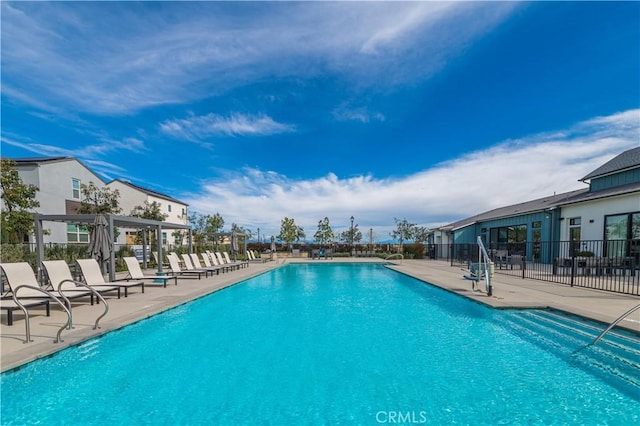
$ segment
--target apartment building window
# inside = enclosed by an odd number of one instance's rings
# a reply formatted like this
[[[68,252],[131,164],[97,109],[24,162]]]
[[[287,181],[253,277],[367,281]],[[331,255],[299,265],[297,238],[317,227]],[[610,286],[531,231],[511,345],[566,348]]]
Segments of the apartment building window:
[[[525,248],[524,242],[526,241],[527,231],[527,225],[518,225],[514,226],[491,228],[489,233],[490,237],[489,242],[492,248],[500,250],[508,250],[510,254],[519,253],[524,254]]]
[[[167,208],[168,206],[168,212],[171,212],[172,210],[172,208],[170,204],[168,204]]]
[[[640,212],[635,212],[631,213],[619,214],[605,216],[605,234],[604,236],[607,256],[616,257],[630,256],[640,260]]]
[[[167,244],[167,234],[166,232],[162,232],[162,243],[165,247]]]
[[[72,178],[72,198],[75,199],[80,199],[80,180],[78,179]]]
[[[68,243],[89,243],[89,234],[87,226],[83,225],[71,224],[67,224],[67,239]]]

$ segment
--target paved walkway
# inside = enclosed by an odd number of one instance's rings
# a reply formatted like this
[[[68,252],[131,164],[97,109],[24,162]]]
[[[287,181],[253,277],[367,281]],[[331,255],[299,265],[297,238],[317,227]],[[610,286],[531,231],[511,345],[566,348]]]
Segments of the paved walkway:
[[[43,310],[34,310],[30,317],[32,342],[25,344],[25,322],[21,311],[14,312],[14,326],[7,326],[4,312],[0,329],[0,370],[5,371],[89,339],[164,311],[281,266],[283,260],[261,264],[253,263],[249,267],[200,280],[185,278],[179,279],[177,287],[170,283],[164,288],[158,284],[147,284],[143,295],[138,288],[131,289],[129,297],[118,299],[114,297],[109,298],[109,313],[100,323],[101,329],[93,330],[94,319],[103,312],[103,304],[90,306],[89,301],[73,303],[74,329],[62,331],[63,342],[54,344],[53,341],[59,328],[66,322],[66,314],[52,305],[51,316],[46,318]],[[460,295],[497,308],[553,308],[609,324],[623,312],[640,303],[640,297],[615,294],[599,291],[496,274],[493,280],[494,294],[490,297],[483,293],[472,291],[472,282],[464,279],[462,271],[443,262],[420,260],[394,260],[391,268]],[[621,323],[625,328],[640,332],[640,311]],[[314,260],[311,262],[384,262],[380,259],[364,258],[336,258],[332,260]],[[305,259],[287,259],[291,263],[311,260]]]

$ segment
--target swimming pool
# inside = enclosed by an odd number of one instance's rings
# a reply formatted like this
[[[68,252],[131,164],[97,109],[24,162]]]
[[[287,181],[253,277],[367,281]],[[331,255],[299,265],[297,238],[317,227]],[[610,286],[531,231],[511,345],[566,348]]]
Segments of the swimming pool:
[[[391,424],[395,423],[460,424],[638,424],[638,386],[609,379],[606,368],[590,368],[580,361],[582,340],[555,336],[552,328],[540,338],[532,338],[529,312],[492,310],[376,264],[291,264],[83,344],[1,376],[1,424],[267,424]],[[626,367],[613,364],[610,371]]]

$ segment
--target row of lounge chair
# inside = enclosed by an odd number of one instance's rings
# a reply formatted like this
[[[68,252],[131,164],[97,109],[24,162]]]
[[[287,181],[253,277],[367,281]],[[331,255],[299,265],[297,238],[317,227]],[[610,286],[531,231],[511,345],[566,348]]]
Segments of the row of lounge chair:
[[[7,311],[7,325],[13,325],[13,311],[20,309],[25,313],[26,341],[30,342],[29,315],[27,308],[42,307],[46,308],[46,316],[50,315],[50,302],[56,303],[68,313],[68,321],[59,329],[55,342],[61,341],[60,334],[64,328],[72,328],[71,300],[78,298],[89,298],[91,304],[102,301],[105,307],[104,311],[95,321],[94,329],[99,328],[99,322],[108,312],[109,307],[103,295],[113,294],[120,298],[122,289],[124,289],[124,297],[128,297],[129,289],[140,287],[142,294],[145,289],[145,281],[166,286],[168,281],[173,281],[177,286],[179,277],[200,276],[238,269],[248,265],[249,261],[233,262],[226,253],[201,253],[203,265],[196,254],[182,255],[185,267],[182,268],[177,254],[171,253],[166,256],[172,273],[161,275],[145,275],[136,257],[123,257],[128,273],[122,280],[106,282],[96,259],[80,259],[76,260],[84,280],[80,281],[75,279],[67,263],[63,260],[42,261],[44,277],[48,283],[45,287],[40,285],[30,264],[26,262],[4,263],[0,265],[9,288],[7,292],[2,295],[0,309]]]

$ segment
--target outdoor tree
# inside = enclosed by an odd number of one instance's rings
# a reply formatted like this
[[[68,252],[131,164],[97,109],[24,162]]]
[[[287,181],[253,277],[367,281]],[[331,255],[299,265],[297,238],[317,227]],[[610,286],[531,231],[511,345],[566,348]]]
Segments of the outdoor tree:
[[[224,220],[220,214],[218,213],[212,216],[208,214],[203,215],[196,212],[189,217],[189,221],[192,227],[193,240],[196,245],[203,247],[209,242],[209,236],[218,232],[224,227]]]
[[[119,205],[119,191],[106,187],[98,187],[91,181],[87,184],[81,184],[80,188],[82,196],[79,208],[76,208],[76,213],[81,214],[120,214],[122,210]],[[114,237],[118,237],[119,233],[118,228],[114,228]],[[94,226],[90,224],[86,227],[90,230]]]
[[[330,243],[334,238],[334,233],[329,223],[329,219],[330,218],[326,217],[319,221],[317,230],[314,235],[314,241],[318,242],[322,246],[327,243]]]
[[[4,243],[20,243],[24,241],[24,237],[32,232],[34,226],[33,209],[40,206],[39,202],[35,199],[38,188],[34,185],[24,183],[19,176],[18,172],[15,167],[16,163],[11,160],[2,159],[1,162],[1,171],[0,188],[2,192],[1,197],[3,201],[1,215],[1,241]]]
[[[405,219],[394,218],[396,225],[396,229],[391,232],[390,235],[393,239],[399,242],[400,248],[400,253],[404,252],[403,251],[403,242],[414,239],[415,234],[415,230],[416,224],[410,223]]]
[[[118,190],[113,190],[107,187],[98,187],[91,180],[88,184],[81,184],[80,190],[81,188],[82,199],[79,207],[76,209],[76,213],[81,214],[118,214],[122,212],[122,210],[119,205],[119,199],[120,195]]]
[[[280,232],[277,237],[279,240],[283,241],[287,244],[287,248],[290,249],[291,243],[295,241],[298,241],[306,236],[302,227],[297,226],[293,218],[285,217],[281,222],[281,227]]]
[[[158,221],[164,221],[169,215],[161,212],[160,204],[155,201],[151,202],[145,201],[143,206],[138,205],[134,207],[131,212],[129,216]],[[155,244],[155,233],[151,230],[146,230],[147,234],[147,240],[151,245]],[[138,232],[136,240],[140,244],[142,237],[142,233]]]
[[[423,243],[427,242],[430,231],[427,227],[415,226],[413,232],[414,233],[413,238],[415,242],[419,243]]]
[[[360,243],[363,237],[362,232],[358,229],[358,224],[354,224],[354,225],[345,231],[342,232],[341,239],[344,242],[349,244]]]
[[[232,223],[231,232],[239,233],[240,234],[244,234],[247,238],[251,238],[253,234],[252,235],[252,231],[248,229],[238,225],[234,223]]]

